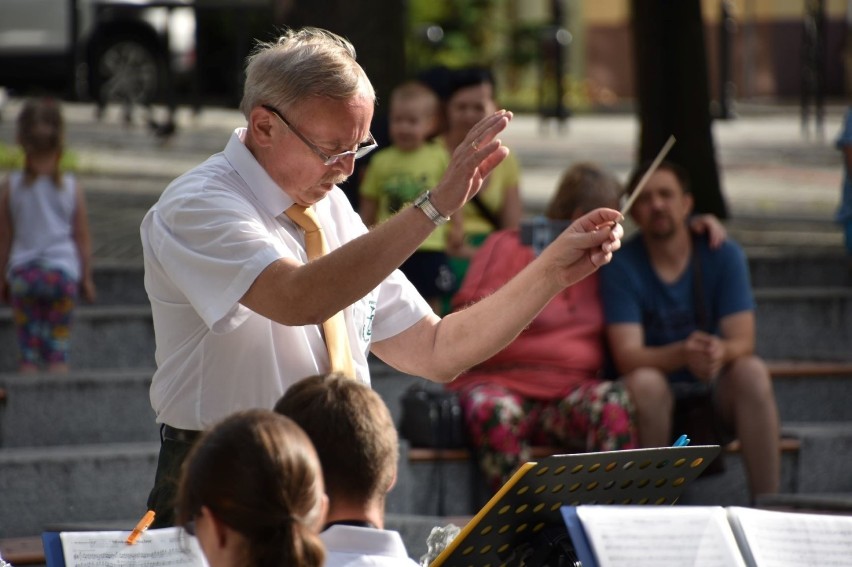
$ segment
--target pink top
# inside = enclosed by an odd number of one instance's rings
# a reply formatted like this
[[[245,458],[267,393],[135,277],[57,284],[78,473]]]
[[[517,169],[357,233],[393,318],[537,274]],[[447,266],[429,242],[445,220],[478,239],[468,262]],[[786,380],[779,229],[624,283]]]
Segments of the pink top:
[[[597,382],[604,364],[604,318],[599,294],[597,272],[557,295],[515,340],[498,354],[463,374],[446,386],[450,389],[458,390],[482,383],[500,384],[528,398],[549,399],[564,397],[582,383],[589,381]],[[532,248],[521,244],[517,230],[502,230],[492,234],[476,253],[460,290],[453,298],[453,306],[457,309],[491,294],[520,271],[535,258]]]

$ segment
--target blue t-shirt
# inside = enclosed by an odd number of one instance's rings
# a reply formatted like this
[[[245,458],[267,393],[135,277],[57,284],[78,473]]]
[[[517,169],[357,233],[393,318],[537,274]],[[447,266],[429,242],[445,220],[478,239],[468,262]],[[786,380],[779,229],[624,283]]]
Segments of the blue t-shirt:
[[[660,346],[683,340],[699,327],[695,280],[696,267],[693,262],[674,283],[666,283],[659,278],[651,264],[641,234],[637,234],[626,242],[622,248],[614,254],[611,263],[601,269],[601,293],[606,323],[641,323],[644,329],[646,346]],[[706,322],[702,330],[718,335],[719,321],[729,315],[755,309],[746,257],[740,246],[728,239],[718,250],[710,250],[706,237],[694,239],[696,245],[693,253],[698,253],[706,317]],[[671,381],[696,380],[685,368],[669,376]]]

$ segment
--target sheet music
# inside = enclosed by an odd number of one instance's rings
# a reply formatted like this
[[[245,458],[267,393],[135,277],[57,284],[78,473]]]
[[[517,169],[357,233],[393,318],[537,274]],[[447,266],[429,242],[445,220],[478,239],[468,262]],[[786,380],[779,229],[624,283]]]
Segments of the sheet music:
[[[718,567],[745,566],[723,507],[619,506],[578,506],[577,511],[600,567]]]
[[[178,528],[165,528],[145,531],[133,546],[126,544],[129,531],[64,532],[60,533],[66,567],[208,567],[196,538],[190,536]]]
[[[852,517],[847,516],[811,514],[761,510],[747,508],[731,507],[728,512],[735,535],[740,541],[744,539],[748,549],[744,554],[751,565],[762,567],[789,567],[807,565],[818,565],[822,567],[852,566]]]

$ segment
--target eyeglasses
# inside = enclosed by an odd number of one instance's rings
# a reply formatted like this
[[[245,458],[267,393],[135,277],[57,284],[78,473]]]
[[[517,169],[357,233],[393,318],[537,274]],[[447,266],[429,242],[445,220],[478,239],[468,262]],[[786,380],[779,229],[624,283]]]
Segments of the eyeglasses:
[[[269,105],[262,105],[262,107],[273,114],[286,126],[310,149],[323,160],[324,165],[329,166],[333,165],[350,156],[354,156],[354,159],[358,159],[366,155],[378,147],[377,143],[371,134],[369,134],[369,139],[360,143],[356,149],[331,155],[325,153],[300,132],[290,123],[284,117],[278,110]]]

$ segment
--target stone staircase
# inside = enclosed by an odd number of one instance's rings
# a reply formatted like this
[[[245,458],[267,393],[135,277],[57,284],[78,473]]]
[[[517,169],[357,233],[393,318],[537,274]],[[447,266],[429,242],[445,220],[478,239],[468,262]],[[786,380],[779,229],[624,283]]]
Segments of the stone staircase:
[[[71,352],[73,372],[66,376],[19,376],[14,373],[14,348],[0,350],[0,538],[36,536],[49,526],[103,522],[134,522],[143,514],[157,459],[158,431],[147,395],[154,367],[152,326],[140,266],[101,263],[95,271],[100,295],[97,305],[78,307]],[[797,258],[754,255],[751,260],[758,307],[758,352],[775,363],[773,375],[785,434],[795,440],[783,454],[783,490],[790,495],[852,494],[852,408],[847,401],[852,398],[852,288],[844,258],[832,254]],[[450,458],[418,455],[403,440],[398,484],[387,500],[389,526],[402,530],[413,558],[422,554],[430,527],[448,522],[445,517],[464,517],[475,513],[488,497],[469,456]],[[698,480],[682,498],[691,503],[747,504],[743,472],[737,451],[727,453],[725,474]],[[399,373],[374,360],[373,384],[398,420],[402,391],[422,379]],[[0,345],[14,345],[10,311],[0,308]]]

